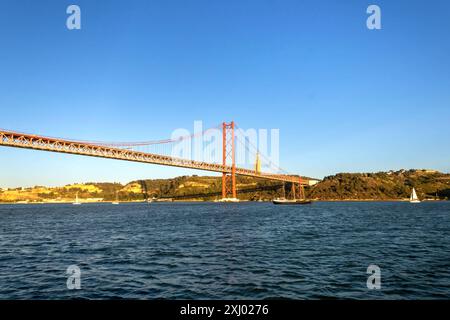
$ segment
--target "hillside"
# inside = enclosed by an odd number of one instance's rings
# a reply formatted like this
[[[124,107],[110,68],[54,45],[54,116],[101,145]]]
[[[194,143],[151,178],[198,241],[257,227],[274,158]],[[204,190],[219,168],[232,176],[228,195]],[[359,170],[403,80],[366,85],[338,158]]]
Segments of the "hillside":
[[[24,188],[4,189],[0,190],[0,202],[73,202],[77,194],[80,200],[93,202],[102,201],[114,201],[116,198],[120,201],[135,201],[144,200],[147,198],[172,198],[175,200],[212,200],[221,198],[221,177],[199,176],[183,176],[170,179],[153,179],[133,181],[124,185],[117,183],[94,183],[74,184],[61,187],[49,187],[37,186],[30,188]],[[246,177],[237,177],[237,188],[241,191],[239,195],[240,199],[247,200],[257,200],[261,198],[269,200],[277,196],[277,190],[281,190],[281,183]]]
[[[48,187],[38,186],[31,188],[0,189],[0,202],[72,202],[77,195],[83,201],[113,201],[117,197],[119,201],[137,201],[155,197],[177,200],[213,200],[221,198],[221,177],[201,176],[183,176],[170,179],[152,179],[133,181],[124,185],[117,183],[95,183],[73,184],[60,187]],[[434,199],[436,196],[441,199],[450,198],[450,174],[429,170],[402,170],[398,171],[371,173],[341,173],[327,177],[314,186],[306,189],[306,197],[318,200],[399,200],[408,198],[412,187],[416,188],[418,194],[421,199]],[[282,195],[282,184],[278,182],[238,176],[237,181],[238,197],[243,200],[270,200]],[[287,192],[290,186],[286,184]]]
[[[375,200],[391,200],[408,198],[411,192],[412,187],[415,187],[420,198],[424,199],[426,198],[433,199],[437,196],[442,199],[446,198],[450,198],[450,174],[446,174],[432,170],[402,170],[395,171],[372,173],[341,173],[331,176],[325,178],[318,184],[311,189],[308,194],[311,198],[323,200],[356,200],[360,199]]]

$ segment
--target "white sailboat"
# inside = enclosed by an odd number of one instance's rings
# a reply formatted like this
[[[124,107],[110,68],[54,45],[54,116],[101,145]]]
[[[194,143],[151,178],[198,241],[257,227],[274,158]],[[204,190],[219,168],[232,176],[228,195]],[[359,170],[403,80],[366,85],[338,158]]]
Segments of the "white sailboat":
[[[115,201],[112,202],[113,205],[118,205],[119,204],[118,197],[118,193],[116,190],[116,197]]]
[[[415,189],[416,188],[413,188],[410,196],[410,203],[419,203],[421,202],[417,196]]]
[[[81,201],[80,203],[78,197],[78,191],[76,194],[76,199],[74,203],[73,201],[73,205],[81,205]]]

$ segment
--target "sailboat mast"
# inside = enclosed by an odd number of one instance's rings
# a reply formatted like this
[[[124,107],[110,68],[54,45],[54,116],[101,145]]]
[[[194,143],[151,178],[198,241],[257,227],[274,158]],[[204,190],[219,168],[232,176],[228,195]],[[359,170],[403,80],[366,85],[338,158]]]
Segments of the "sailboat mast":
[[[304,186],[303,188],[302,179],[300,175],[299,177],[299,194],[300,200],[302,200],[306,199],[304,191]]]

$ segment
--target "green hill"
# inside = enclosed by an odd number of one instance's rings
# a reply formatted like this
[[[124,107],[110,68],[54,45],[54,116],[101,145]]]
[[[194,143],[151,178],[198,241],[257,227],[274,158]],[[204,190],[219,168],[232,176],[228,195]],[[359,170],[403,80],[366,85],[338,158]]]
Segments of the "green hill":
[[[308,196],[315,199],[326,200],[386,200],[408,198],[411,192],[413,186],[421,199],[433,199],[437,196],[442,199],[446,198],[450,198],[450,174],[446,174],[432,170],[401,170],[395,171],[372,173],[341,173],[331,176],[325,178],[319,183],[309,190]]]
[[[82,201],[113,201],[117,197],[119,201],[138,201],[153,198],[180,200],[213,200],[221,198],[221,177],[201,176],[184,176],[168,179],[150,179],[133,181],[123,185],[119,183],[94,183],[73,184],[62,187],[43,187],[4,189],[0,190],[0,202],[16,202],[20,201],[35,202],[72,202],[77,194]],[[402,170],[395,171],[372,173],[341,173],[327,177],[314,186],[305,189],[308,198],[320,200],[401,200],[409,197],[412,187],[416,188],[418,194],[421,199],[433,199],[437,197],[441,199],[450,199],[450,175],[432,170]],[[282,182],[238,176],[237,183],[238,197],[242,200],[269,200],[282,196]],[[286,191],[290,191],[290,185],[286,184]]]

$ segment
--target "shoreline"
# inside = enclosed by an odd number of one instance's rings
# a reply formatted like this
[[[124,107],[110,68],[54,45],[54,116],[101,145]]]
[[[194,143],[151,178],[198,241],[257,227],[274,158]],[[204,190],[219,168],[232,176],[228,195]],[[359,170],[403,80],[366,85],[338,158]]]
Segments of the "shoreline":
[[[311,200],[314,202],[373,202],[409,202],[409,199],[342,199],[331,199],[329,200]],[[150,204],[157,203],[223,203],[212,200],[202,201],[204,200],[177,200],[173,201],[154,201],[150,202],[142,201],[119,201],[118,205],[119,204],[138,203],[146,203]],[[0,202],[0,205],[30,205],[37,204],[35,205],[56,204],[73,204],[73,201],[62,201],[60,202]],[[81,200],[80,204],[111,204],[115,201],[90,201],[82,202]],[[271,203],[273,200],[265,201],[260,201],[242,200],[235,203]],[[421,202],[445,202],[450,200],[444,200],[442,199],[438,200],[426,199]]]

